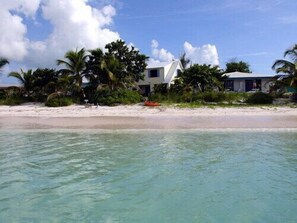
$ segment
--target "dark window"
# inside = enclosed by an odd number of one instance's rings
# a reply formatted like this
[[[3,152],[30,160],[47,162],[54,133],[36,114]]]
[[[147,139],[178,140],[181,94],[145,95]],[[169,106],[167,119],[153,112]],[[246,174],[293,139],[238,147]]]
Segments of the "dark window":
[[[159,77],[159,70],[155,69],[151,70],[149,70],[149,76],[150,78]]]
[[[225,90],[227,90],[234,91],[234,81],[232,80],[226,80],[224,84]]]
[[[177,77],[180,77],[182,72],[179,68],[177,71]]]
[[[150,93],[150,85],[141,85],[139,86],[141,90],[141,94],[145,96],[148,96]]]
[[[246,80],[245,82],[246,92],[251,91],[252,91],[256,90],[261,91],[261,79],[257,79],[255,80]]]
[[[251,80],[246,80],[245,83],[245,91],[247,92],[252,90],[253,88],[253,82],[255,81]]]

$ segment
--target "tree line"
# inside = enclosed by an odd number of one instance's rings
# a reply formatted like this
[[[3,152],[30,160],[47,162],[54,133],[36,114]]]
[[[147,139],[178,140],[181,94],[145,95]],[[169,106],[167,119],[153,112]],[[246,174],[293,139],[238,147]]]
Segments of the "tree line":
[[[63,59],[58,59],[56,62],[60,69],[56,70],[47,68],[43,69],[39,68],[35,70],[30,69],[26,71],[21,69],[20,72],[12,72],[7,76],[17,78],[22,85],[22,89],[18,89],[12,88],[5,92],[0,93],[0,97],[13,99],[14,98],[30,101],[54,101],[53,105],[60,105],[72,103],[81,103],[86,99],[93,103],[109,104],[124,103],[135,103],[140,101],[141,99],[136,83],[140,80],[144,80],[144,70],[146,69],[148,57],[137,50],[133,46],[128,47],[123,40],[118,40],[105,45],[105,52],[99,48],[90,50],[80,49],[67,51]],[[237,71],[251,73],[250,67],[248,63],[241,61],[232,60],[226,63],[226,69],[224,70],[217,66],[194,64],[188,59],[185,53],[180,56],[180,61],[185,69],[181,73],[175,80],[175,82],[169,90],[166,86],[156,86],[155,91],[158,93],[168,94],[169,91],[179,94],[187,95],[190,92],[207,92],[215,90],[220,91],[224,90],[223,81],[227,77],[223,74]],[[272,67],[277,73],[287,74],[283,78],[274,80],[278,88],[285,86],[291,86],[296,87],[297,83],[297,44],[285,51],[284,56],[291,60],[276,60]],[[0,68],[10,62],[4,58],[0,58]],[[84,86],[84,80],[87,80],[88,85]]]

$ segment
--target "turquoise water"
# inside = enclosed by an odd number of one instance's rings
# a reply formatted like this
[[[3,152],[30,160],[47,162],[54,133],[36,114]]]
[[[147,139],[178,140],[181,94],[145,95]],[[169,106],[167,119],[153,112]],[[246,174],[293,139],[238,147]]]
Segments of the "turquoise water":
[[[297,222],[297,132],[283,131],[278,132],[250,131],[236,131],[221,132],[215,131],[204,132],[200,131],[158,131],[122,132],[118,131],[104,132],[76,132],[0,131],[0,222],[146,222],[150,223],[167,222],[215,222],[219,223],[270,222]]]

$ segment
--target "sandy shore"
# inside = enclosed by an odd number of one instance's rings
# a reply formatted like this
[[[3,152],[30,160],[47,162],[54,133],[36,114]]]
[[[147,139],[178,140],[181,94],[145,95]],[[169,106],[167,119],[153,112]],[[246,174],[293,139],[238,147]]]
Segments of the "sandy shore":
[[[297,108],[283,107],[255,107],[233,108],[198,108],[192,109],[186,108],[162,107],[146,107],[141,105],[109,107],[105,106],[94,106],[86,108],[85,106],[75,105],[67,107],[55,108],[50,108],[37,104],[29,104],[20,106],[0,106],[0,129],[10,128],[23,129],[34,129],[38,128],[47,129],[54,128],[81,129],[191,129],[238,128],[297,128]]]

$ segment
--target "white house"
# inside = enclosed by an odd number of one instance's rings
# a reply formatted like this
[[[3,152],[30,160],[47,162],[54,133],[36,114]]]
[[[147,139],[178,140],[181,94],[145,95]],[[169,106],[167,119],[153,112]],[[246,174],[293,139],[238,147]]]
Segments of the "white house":
[[[183,69],[182,65],[179,60],[175,61],[167,62],[153,63],[149,63],[146,69],[144,74],[145,76],[143,81],[141,80],[137,83],[140,88],[144,94],[148,94],[153,91],[154,86],[158,84],[167,84],[169,88],[169,86],[173,83],[175,77],[179,76],[178,75]]]
[[[271,84],[271,82],[272,78],[276,75],[268,75],[253,73],[233,72],[229,73],[225,73],[225,74],[228,78],[224,81],[225,89],[229,89],[230,91],[241,92],[257,91],[268,92]]]

